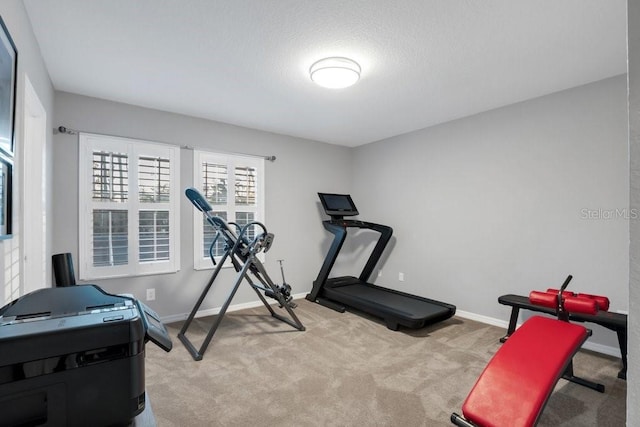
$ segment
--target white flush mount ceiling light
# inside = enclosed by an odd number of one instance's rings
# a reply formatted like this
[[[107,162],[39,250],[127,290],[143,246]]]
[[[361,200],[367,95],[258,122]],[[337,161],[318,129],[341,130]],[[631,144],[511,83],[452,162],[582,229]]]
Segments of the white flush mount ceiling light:
[[[309,72],[312,81],[321,86],[326,88],[335,89],[345,88],[353,85],[360,79],[361,67],[354,61],[350,59],[342,57],[330,57],[318,61],[311,65]]]

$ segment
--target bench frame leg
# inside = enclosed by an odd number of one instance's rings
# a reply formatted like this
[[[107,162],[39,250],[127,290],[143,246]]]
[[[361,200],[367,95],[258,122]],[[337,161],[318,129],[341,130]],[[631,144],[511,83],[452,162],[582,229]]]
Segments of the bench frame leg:
[[[618,338],[619,346],[621,351],[621,355],[623,367],[618,373],[617,377],[621,379],[626,380],[627,364],[627,333],[626,329],[617,329],[616,331]]]
[[[597,383],[574,375],[573,366],[573,360],[571,360],[566,369],[562,377],[563,379],[594,390],[604,394],[605,391],[605,385]]]
[[[512,305],[512,310],[506,335],[501,338],[500,337],[500,342],[503,343],[515,332],[519,315],[519,307],[513,306]]]
[[[452,423],[460,427],[476,427],[476,426],[468,421],[457,413],[452,413],[450,419]]]

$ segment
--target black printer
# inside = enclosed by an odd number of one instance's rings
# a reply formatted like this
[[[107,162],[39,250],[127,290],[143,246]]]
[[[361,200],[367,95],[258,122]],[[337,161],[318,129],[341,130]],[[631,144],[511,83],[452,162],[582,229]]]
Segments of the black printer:
[[[108,294],[96,285],[80,285],[76,286],[41,289],[28,294],[0,308],[0,426],[101,426],[126,425],[145,408],[145,385],[144,352],[146,342],[151,341],[166,351],[170,351],[172,344],[168,333],[156,314],[148,307],[134,298]]]

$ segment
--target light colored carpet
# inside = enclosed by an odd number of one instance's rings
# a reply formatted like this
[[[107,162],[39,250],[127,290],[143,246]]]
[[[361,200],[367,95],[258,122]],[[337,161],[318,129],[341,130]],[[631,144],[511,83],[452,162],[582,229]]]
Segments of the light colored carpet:
[[[487,362],[499,347],[503,329],[455,317],[444,322],[418,330],[391,331],[382,323],[363,314],[339,313],[305,300],[299,300],[296,312],[307,329],[302,333],[271,317],[264,307],[228,313],[201,361],[194,361],[176,336],[181,324],[168,325],[175,347],[169,354],[152,345],[147,345],[146,366],[147,391],[152,402],[154,414],[160,427],[182,426],[447,426],[452,411],[459,412],[463,401]],[[621,366],[620,360],[581,350],[574,360],[575,374],[606,384],[605,394],[560,380],[543,413],[539,426],[625,426],[626,382],[615,377]],[[196,345],[203,338],[213,319],[203,318],[195,321],[188,335]]]

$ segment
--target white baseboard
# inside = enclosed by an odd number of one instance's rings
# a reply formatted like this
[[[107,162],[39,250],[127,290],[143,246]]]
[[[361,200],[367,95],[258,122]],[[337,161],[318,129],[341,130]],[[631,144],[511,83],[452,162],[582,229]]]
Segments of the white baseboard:
[[[507,329],[508,327],[508,322],[503,320],[464,311],[457,310],[455,315],[462,318],[477,321],[482,323]],[[594,343],[588,340],[582,347],[588,350],[607,355],[620,358],[621,356],[620,348]],[[517,323],[518,328],[522,323]]]
[[[508,328],[508,322],[500,319],[460,310],[456,310],[456,316],[463,318],[506,329]],[[583,346],[584,349],[607,355],[620,358],[621,354],[619,348],[600,344],[587,341]],[[254,308],[262,306],[262,302],[259,300],[250,302],[230,305],[227,312],[231,312],[245,309]],[[182,321],[188,318],[189,313],[184,313],[161,317],[161,319],[164,323],[168,323]],[[210,309],[201,310],[196,313],[196,318],[219,314],[221,306]],[[292,295],[294,300],[304,298],[307,293],[300,293]],[[277,304],[275,300],[269,300],[269,304]],[[520,327],[520,323],[516,326]]]
[[[480,322],[486,324],[507,329],[509,323],[506,321],[490,317],[469,312],[458,310],[457,309],[455,315],[459,317]]]
[[[607,355],[619,358],[621,358],[621,353],[619,348],[617,347],[608,346],[588,341],[583,345],[583,348],[588,350]]]
[[[230,305],[226,312],[231,312],[246,309],[260,307],[264,304],[259,300],[255,300],[250,302]],[[164,323],[169,323],[186,320],[190,314],[188,313],[175,314],[177,315],[162,316],[160,320]],[[195,318],[216,315],[221,311],[221,307],[216,307],[210,309],[200,310],[196,313]],[[306,293],[301,293],[299,294],[293,294],[292,296],[294,300],[306,297]],[[277,304],[277,300],[268,300],[270,305]]]

